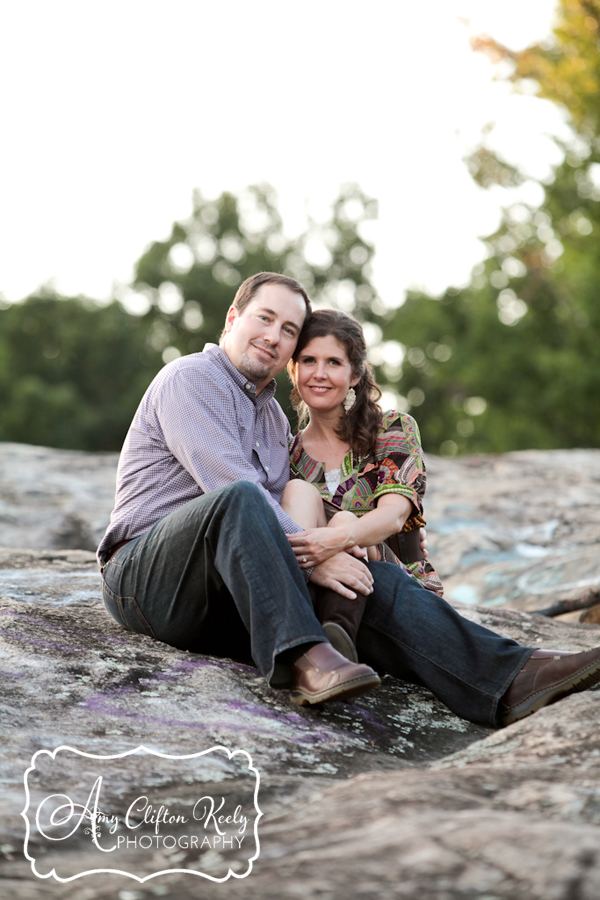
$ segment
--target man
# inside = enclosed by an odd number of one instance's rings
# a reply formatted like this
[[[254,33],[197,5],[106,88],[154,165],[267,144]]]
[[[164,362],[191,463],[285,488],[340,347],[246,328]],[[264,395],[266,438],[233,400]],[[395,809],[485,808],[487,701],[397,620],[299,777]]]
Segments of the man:
[[[97,555],[103,572],[103,596],[108,610],[120,624],[185,650],[252,659],[273,687],[290,687],[293,701],[302,705],[349,697],[378,685],[380,679],[368,663],[404,679],[427,686],[456,713],[472,721],[490,725],[508,724],[559,698],[600,682],[600,650],[563,656],[530,650],[462,618],[450,605],[416,583],[398,567],[377,562],[367,564],[348,553],[340,553],[314,568],[308,577],[313,584],[347,594],[371,594],[356,642],[364,663],[351,663],[331,648],[313,611],[305,580],[285,535],[301,531],[277,502],[288,479],[288,422],[273,397],[275,376],[287,365],[311,305],[300,283],[275,273],[261,273],[243,282],[229,310],[220,346],[207,345],[203,352],[178,359],[161,370],[145,393],[126,438],[119,464],[115,510]]]

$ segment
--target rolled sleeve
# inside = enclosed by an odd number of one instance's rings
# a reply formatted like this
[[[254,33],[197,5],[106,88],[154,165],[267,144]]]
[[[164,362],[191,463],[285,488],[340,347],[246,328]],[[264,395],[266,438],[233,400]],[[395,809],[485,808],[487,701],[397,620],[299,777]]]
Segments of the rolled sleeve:
[[[374,491],[374,503],[384,494],[395,493],[405,497],[412,502],[416,514],[423,515],[423,502],[426,486],[426,469],[422,451],[419,429],[415,420],[406,414],[391,411],[384,418],[376,449],[379,469],[378,474],[378,482]]]

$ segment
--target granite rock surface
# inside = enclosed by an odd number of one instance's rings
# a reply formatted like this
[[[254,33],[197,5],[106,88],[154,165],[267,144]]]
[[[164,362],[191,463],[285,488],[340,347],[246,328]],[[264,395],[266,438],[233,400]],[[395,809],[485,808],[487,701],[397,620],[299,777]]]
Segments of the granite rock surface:
[[[3,752],[0,762],[0,893],[1,897],[142,900],[153,897],[328,898],[435,898],[598,900],[600,890],[600,691],[592,690],[567,699],[499,732],[459,720],[426,690],[386,677],[381,688],[350,703],[332,703],[320,709],[298,709],[283,692],[271,691],[251,665],[182,652],[120,628],[104,611],[93,548],[106,526],[112,503],[116,457],[0,444],[0,730]],[[462,614],[527,645],[578,650],[600,644],[599,625],[540,617],[531,610],[600,585],[600,453],[594,450],[520,453],[455,460],[429,459],[428,517],[431,557]],[[54,848],[30,835],[28,850],[45,878],[37,877],[25,856],[24,775],[36,752],[65,746],[95,757],[117,756],[103,785],[103,806],[123,819],[132,800],[143,791],[158,805],[183,809],[183,792],[248,801],[248,768],[230,751],[245,750],[260,774],[260,854],[246,878],[243,854],[157,845],[128,855],[136,875],[183,868],[142,882],[123,874],[76,874],[97,868],[99,855],[83,828]],[[47,772],[29,775],[30,811],[50,784],[85,802],[95,762],[81,769],[61,750]],[[215,746],[226,748],[195,767],[192,757]],[[167,757],[190,757],[189,775],[181,775],[181,762]],[[140,745],[153,754],[130,755]]]

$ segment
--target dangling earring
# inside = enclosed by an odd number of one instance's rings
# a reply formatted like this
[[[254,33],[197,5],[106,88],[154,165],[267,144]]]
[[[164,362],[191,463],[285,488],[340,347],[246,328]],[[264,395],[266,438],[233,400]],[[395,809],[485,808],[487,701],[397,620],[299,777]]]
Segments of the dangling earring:
[[[356,394],[354,388],[351,387],[348,391],[346,396],[343,402],[343,407],[347,413],[354,405],[356,400]]]

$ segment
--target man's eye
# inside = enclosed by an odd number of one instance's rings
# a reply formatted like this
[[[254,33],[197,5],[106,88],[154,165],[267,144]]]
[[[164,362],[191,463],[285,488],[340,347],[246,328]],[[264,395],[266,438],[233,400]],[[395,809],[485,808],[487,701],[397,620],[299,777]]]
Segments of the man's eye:
[[[295,332],[294,329],[287,327],[283,329],[287,334],[293,337],[295,336]]]

